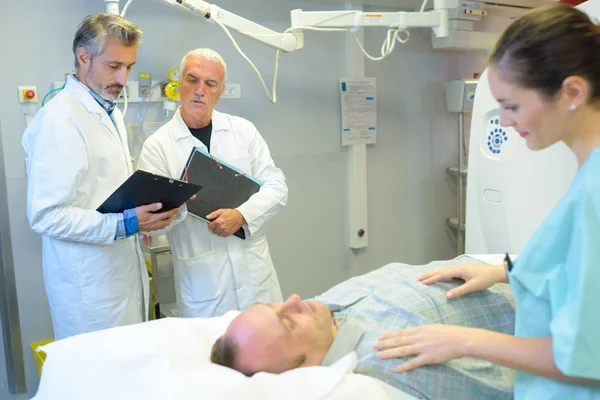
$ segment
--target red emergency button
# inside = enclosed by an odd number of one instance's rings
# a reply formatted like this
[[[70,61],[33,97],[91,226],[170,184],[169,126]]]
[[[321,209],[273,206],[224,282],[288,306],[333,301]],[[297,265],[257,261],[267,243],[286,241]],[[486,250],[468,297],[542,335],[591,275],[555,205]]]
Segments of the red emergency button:
[[[36,86],[19,86],[18,88],[18,92],[19,102],[22,103],[36,103],[38,100],[38,94]]]

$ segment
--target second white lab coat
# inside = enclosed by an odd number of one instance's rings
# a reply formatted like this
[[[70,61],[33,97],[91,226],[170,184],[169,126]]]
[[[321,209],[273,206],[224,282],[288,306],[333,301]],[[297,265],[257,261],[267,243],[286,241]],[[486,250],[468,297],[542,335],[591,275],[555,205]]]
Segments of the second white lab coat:
[[[115,108],[111,119],[82,84],[70,75],[64,90],[42,108],[28,126],[22,142],[29,159],[27,214],[32,229],[42,235],[43,274],[56,340],[82,333],[145,321],[148,315],[149,293],[148,275],[136,235],[129,238],[115,241],[118,214],[102,214],[94,210],[133,173],[122,112]]]
[[[287,202],[287,190],[284,174],[275,166],[266,143],[252,123],[242,118],[214,111],[212,117],[211,154],[262,182],[261,189],[237,209],[245,218],[246,241],[234,236],[225,238],[217,236],[208,230],[208,223],[189,213],[182,221],[176,219],[166,230],[173,256],[176,295],[179,317],[208,317],[221,315],[232,309],[244,309],[257,302],[271,303],[282,301],[280,285],[271,259],[264,226]],[[193,146],[206,149],[204,144],[190,133],[178,110],[172,119],[145,141],[137,168],[179,180]]]

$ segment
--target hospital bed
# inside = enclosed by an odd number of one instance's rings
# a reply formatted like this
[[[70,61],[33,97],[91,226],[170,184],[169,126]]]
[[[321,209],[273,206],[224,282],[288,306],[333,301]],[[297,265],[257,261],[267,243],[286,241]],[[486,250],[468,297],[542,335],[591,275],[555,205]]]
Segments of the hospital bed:
[[[369,376],[353,372],[357,364],[357,354],[353,351],[329,367],[318,366],[295,369],[281,374],[260,373],[247,377],[232,369],[213,364],[209,361],[212,345],[224,332],[231,321],[240,311],[231,311],[221,317],[188,319],[184,318],[168,318],[75,336],[42,347],[47,354],[39,388],[34,400],[125,399],[141,400],[190,399],[288,399],[317,400],[386,399],[415,400],[412,396],[386,383],[396,381],[386,374],[384,382]],[[478,257],[478,261],[497,264],[503,257],[487,255]],[[410,386],[406,389],[431,394],[437,393],[435,388],[429,391]],[[452,262],[443,261],[430,264],[436,268]],[[420,381],[423,385],[438,381],[432,378]],[[358,351],[364,365],[365,354],[363,349]],[[396,264],[404,271],[412,265]],[[456,378],[467,386],[471,380],[461,380],[458,374]],[[484,364],[477,364],[477,369],[487,369]],[[466,262],[461,256],[454,263]],[[485,379],[479,382],[485,384]]]
[[[212,399],[258,398],[263,399],[413,399],[413,397],[373,378],[351,372],[356,364],[356,355],[351,353],[329,367],[312,367],[293,370],[279,375],[260,373],[250,378],[230,369],[208,362],[211,347],[215,339],[222,334],[237,312],[232,311],[221,317],[206,319],[186,319],[170,318],[76,336],[44,346],[47,356],[36,400],[107,399],[111,398],[154,400],[203,398]],[[576,171],[576,161],[562,143],[540,152],[531,152],[512,129],[500,127],[498,103],[492,98],[484,71],[477,86],[472,118],[469,152],[469,171],[467,183],[466,253],[484,262],[496,263],[501,259],[493,253],[518,253],[542,220],[566,191]],[[600,16],[600,0],[590,0],[579,7],[593,16]]]

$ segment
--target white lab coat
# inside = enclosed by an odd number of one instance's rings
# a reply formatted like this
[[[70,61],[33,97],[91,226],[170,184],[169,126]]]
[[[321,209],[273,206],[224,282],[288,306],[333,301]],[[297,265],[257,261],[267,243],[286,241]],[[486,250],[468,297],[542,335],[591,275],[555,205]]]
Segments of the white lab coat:
[[[118,214],[102,214],[94,210],[132,174],[132,167],[122,113],[116,108],[110,118],[82,84],[70,75],[64,89],[38,113],[28,126],[22,142],[29,159],[27,213],[32,230],[42,235],[43,269],[44,279],[56,340],[81,333],[145,321],[148,314],[148,277],[137,236],[115,241]]]
[[[221,315],[232,309],[244,309],[257,302],[268,303],[282,301],[281,290],[269,251],[264,226],[287,202],[287,190],[284,174],[275,166],[266,143],[252,123],[242,118],[214,111],[212,121],[211,154],[262,182],[261,189],[237,209],[245,218],[246,241],[234,236],[223,238],[208,231],[208,223],[189,213],[182,221],[176,219],[163,232],[167,233],[174,261],[176,298],[179,316],[188,317],[208,317]],[[193,146],[206,150],[206,146],[190,133],[178,110],[172,119],[145,141],[137,168],[150,172],[179,179]]]

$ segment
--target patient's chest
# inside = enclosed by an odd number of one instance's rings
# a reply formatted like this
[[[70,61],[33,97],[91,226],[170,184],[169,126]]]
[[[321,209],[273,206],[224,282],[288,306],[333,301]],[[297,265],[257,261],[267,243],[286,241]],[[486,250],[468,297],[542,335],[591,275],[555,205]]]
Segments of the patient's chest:
[[[355,348],[358,360],[356,372],[377,378],[418,398],[435,399],[512,399],[513,379],[511,371],[484,361],[472,359],[460,359],[441,365],[423,367],[403,374],[392,373],[391,368],[407,359],[378,360],[372,347],[383,332],[428,324],[440,323],[485,328],[509,334],[514,333],[514,305],[509,287],[503,287],[451,301],[446,300],[445,293],[457,283],[427,286],[418,281],[417,277],[427,270],[440,267],[440,262],[425,266],[408,266],[404,264],[391,264],[366,275],[351,279],[323,294],[319,299],[339,310],[335,314],[336,319],[359,327],[364,332]]]

